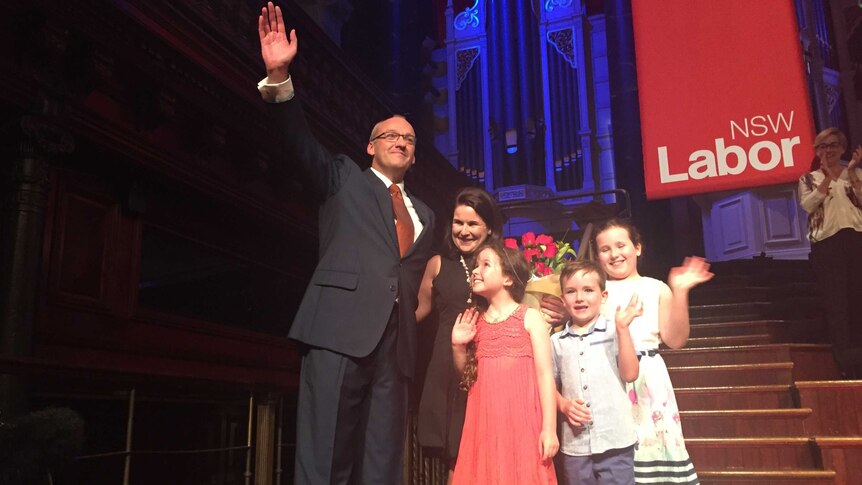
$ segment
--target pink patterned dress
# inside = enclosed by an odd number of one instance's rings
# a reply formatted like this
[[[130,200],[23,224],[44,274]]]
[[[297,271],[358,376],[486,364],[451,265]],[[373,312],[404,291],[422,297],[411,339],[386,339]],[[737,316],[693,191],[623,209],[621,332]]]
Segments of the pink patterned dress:
[[[491,325],[480,315],[476,337],[477,379],[469,391],[463,432],[453,479],[455,485],[508,485],[557,484],[552,461],[543,462],[539,454],[539,438],[542,421],[542,415],[530,338],[524,326],[525,306],[521,305],[512,315],[502,322]]]

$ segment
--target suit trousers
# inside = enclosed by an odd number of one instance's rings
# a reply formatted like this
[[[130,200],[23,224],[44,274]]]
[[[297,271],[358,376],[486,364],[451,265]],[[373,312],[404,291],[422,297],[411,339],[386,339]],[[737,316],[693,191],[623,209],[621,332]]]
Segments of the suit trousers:
[[[850,352],[858,352],[862,346],[860,330],[862,330],[862,312],[859,308],[859,299],[862,295],[862,233],[850,229],[843,229],[832,236],[812,244],[810,258],[823,302],[823,307],[828,325],[828,331],[838,364],[845,370],[849,367],[859,366],[862,361],[856,362],[859,358],[852,359]]]
[[[318,348],[309,348],[303,358],[298,404],[295,484],[401,484],[404,441],[406,426],[408,379],[400,372],[397,363],[398,306],[395,304],[383,335],[375,350],[367,357],[357,358]]]

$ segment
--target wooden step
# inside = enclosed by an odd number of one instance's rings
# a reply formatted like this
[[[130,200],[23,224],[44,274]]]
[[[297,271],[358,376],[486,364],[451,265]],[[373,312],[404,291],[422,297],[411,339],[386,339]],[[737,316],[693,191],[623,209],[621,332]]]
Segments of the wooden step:
[[[838,485],[835,481],[836,473],[831,470],[723,470],[697,469],[698,476],[702,485],[719,484],[748,485],[756,485],[771,484],[778,485],[788,483],[795,485]]]
[[[772,318],[793,318],[799,315],[816,316],[820,306],[819,301],[820,297],[814,283],[789,282],[777,287],[754,286],[741,288],[727,287],[708,288],[703,291],[693,291],[690,295],[689,301],[693,308],[707,305],[730,304],[742,304],[752,302],[758,302],[769,303],[768,307],[763,308],[767,317]]]
[[[812,319],[820,321],[824,318],[821,308],[822,300],[816,288],[813,288],[804,294],[777,294],[769,301],[773,304],[767,311],[766,315],[771,318],[785,319]]]
[[[755,258],[717,262],[712,264],[712,271],[718,275],[709,284],[716,280],[720,281],[746,279],[759,284],[772,286],[787,281],[801,281],[810,282],[814,281],[813,271],[808,260],[776,260],[769,258]]]
[[[840,376],[840,371],[834,359],[832,352],[832,346],[828,344],[795,344],[790,346],[791,356],[791,360],[794,364],[793,377],[795,381],[805,381],[828,380],[838,379]]]
[[[798,393],[800,405],[811,408],[814,412],[813,416],[805,422],[806,433],[810,435],[841,436],[862,436],[862,380],[844,381],[830,380],[826,381],[804,381],[795,383],[795,388]]]
[[[787,321],[779,320],[744,319],[736,321],[698,322],[691,320],[690,338],[709,337],[744,336],[766,334],[775,337],[782,337],[786,332],[788,325]]]
[[[716,276],[712,281],[693,290],[690,296],[691,334],[686,348],[678,350],[662,349],[676,392],[687,447],[702,484],[862,484],[862,478],[856,470],[862,462],[862,441],[838,441],[827,436],[811,437],[813,430],[835,433],[848,431],[838,426],[840,418],[862,423],[862,418],[856,418],[856,407],[862,412],[862,397],[855,394],[857,386],[805,383],[796,388],[794,381],[822,381],[838,377],[830,346],[811,344],[824,341],[822,312],[808,261],[776,261],[765,257],[751,260],[723,262],[712,266]],[[839,409],[854,405],[853,412]],[[825,423],[820,414],[830,415]],[[816,439],[825,439],[822,448]]]
[[[690,322],[692,325],[699,324],[720,323],[739,322],[762,320],[766,318],[759,312],[750,312],[748,313],[735,313],[731,315],[716,315],[690,316]]]
[[[823,467],[836,473],[835,485],[857,485],[862,484],[862,447],[862,437],[815,437],[815,442],[820,451]]]
[[[780,385],[738,386],[675,388],[675,394],[678,405],[681,410],[709,410],[732,409],[781,409],[795,407],[790,384]]]
[[[790,361],[790,353],[789,344],[766,344],[762,345],[730,346],[711,348],[662,349],[661,354],[668,366],[721,365],[775,362],[785,362]]]
[[[717,347],[743,345],[754,345],[776,343],[776,338],[766,332],[762,334],[737,335],[710,337],[701,337],[689,338],[686,344],[686,348],[696,348]]]
[[[771,437],[804,436],[804,426],[803,421],[812,414],[811,408],[765,409],[681,411],[680,418],[683,424],[684,436],[693,438],[700,437],[718,438],[745,437]]]
[[[793,365],[790,361],[776,363],[748,364],[708,366],[693,366],[667,367],[674,387],[692,387],[705,386],[710,387],[729,386],[791,384]]]
[[[813,470],[818,468],[818,450],[815,449],[813,440],[806,437],[775,437],[771,438],[685,438],[686,447],[698,473],[705,469],[716,470],[783,470],[800,469]]]
[[[767,344],[765,345],[733,346],[714,348],[663,349],[661,353],[668,366],[675,367],[710,364],[719,365],[777,362],[783,362],[790,361],[794,363],[793,376],[795,380],[807,380],[836,378],[839,374],[832,355],[831,346],[823,344]]]
[[[779,318],[742,320],[738,321],[728,321],[698,322],[692,321],[690,338],[743,335],[766,334],[771,336],[773,342],[826,343],[828,336],[822,331],[823,325],[819,318],[805,318],[801,317],[788,319]]]
[[[716,273],[714,278],[706,284],[697,287],[692,291],[701,291],[706,289],[719,288],[737,288],[753,286],[759,286],[754,283],[754,279],[751,275],[719,273],[714,270],[712,271]]]
[[[691,305],[702,305],[722,303],[730,303],[748,301],[771,301],[770,297],[772,293],[772,289],[764,286],[722,286],[704,285],[704,286],[693,289],[689,296],[689,301]]]
[[[753,315],[757,318],[764,318],[769,314],[771,303],[762,301],[755,301],[747,300],[743,302],[733,303],[719,303],[699,305],[690,305],[689,310],[690,318],[692,321],[710,317],[722,317],[728,321],[735,321],[740,315]]]

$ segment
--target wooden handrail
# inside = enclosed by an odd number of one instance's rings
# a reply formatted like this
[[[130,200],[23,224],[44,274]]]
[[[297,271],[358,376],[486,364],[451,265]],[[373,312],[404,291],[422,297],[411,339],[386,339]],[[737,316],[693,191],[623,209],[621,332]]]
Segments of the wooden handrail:
[[[83,365],[64,361],[60,362],[38,358],[4,355],[0,355],[0,374],[32,375],[70,377],[99,378],[124,382],[166,384],[182,383],[186,385],[198,383],[203,387],[214,386],[221,388],[227,382],[236,387],[237,391],[253,390],[279,392],[295,392],[297,384],[293,378],[281,381],[253,382],[230,379],[218,379],[211,377],[201,377],[193,375],[176,375],[154,374],[142,369],[133,369],[91,365]]]
[[[624,189],[611,189],[601,191],[566,194],[552,197],[530,200],[504,201],[497,203],[500,209],[504,214],[507,210],[531,208],[553,202],[568,200],[590,198],[589,202],[574,205],[563,212],[563,216],[571,216],[575,208],[596,200],[601,196],[615,194],[623,199],[622,209],[616,211],[611,217],[631,218],[631,202],[629,193]],[[593,222],[588,222],[583,228],[576,260],[593,259],[594,255],[591,250],[594,227]]]

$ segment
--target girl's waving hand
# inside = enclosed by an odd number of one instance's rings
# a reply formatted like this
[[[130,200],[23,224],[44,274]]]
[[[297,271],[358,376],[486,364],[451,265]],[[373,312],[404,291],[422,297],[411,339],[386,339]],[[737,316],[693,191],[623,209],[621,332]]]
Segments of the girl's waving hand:
[[[479,313],[478,311],[472,308],[468,308],[464,313],[459,314],[453,327],[452,338],[452,345],[465,345],[471,342],[477,333],[477,324]]]

